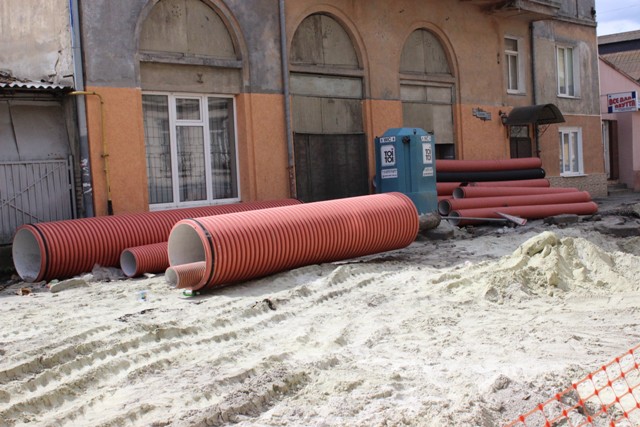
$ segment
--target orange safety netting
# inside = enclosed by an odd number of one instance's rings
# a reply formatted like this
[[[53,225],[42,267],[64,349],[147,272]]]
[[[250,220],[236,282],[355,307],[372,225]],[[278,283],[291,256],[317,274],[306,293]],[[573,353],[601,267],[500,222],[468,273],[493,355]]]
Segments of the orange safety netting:
[[[547,401],[509,423],[504,427],[553,427],[557,426],[576,427],[640,427],[640,344],[585,377]]]

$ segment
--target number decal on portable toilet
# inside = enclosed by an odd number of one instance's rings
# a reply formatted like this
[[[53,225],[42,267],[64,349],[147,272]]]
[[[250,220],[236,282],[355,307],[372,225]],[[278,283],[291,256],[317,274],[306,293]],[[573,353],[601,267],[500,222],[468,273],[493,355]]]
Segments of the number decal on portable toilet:
[[[432,164],[433,162],[432,147],[430,143],[424,143],[422,144],[423,148],[423,164]]]
[[[381,151],[381,166],[385,167],[392,166],[396,165],[396,158],[395,147],[392,145],[384,145],[380,147]]]

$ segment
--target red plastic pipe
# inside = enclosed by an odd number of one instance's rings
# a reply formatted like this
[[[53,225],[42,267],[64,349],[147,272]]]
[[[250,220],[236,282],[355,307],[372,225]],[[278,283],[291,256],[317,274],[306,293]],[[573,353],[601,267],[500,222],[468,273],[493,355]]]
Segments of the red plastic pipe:
[[[452,194],[455,199],[466,198],[487,197],[506,196],[535,195],[540,194],[551,194],[575,192],[580,191],[576,188],[566,187],[490,187],[468,186],[456,188]]]
[[[492,187],[520,186],[529,187],[550,187],[550,182],[545,178],[540,178],[536,179],[515,180],[495,181],[471,182],[467,185],[471,186]]]
[[[589,202],[527,206],[518,206],[495,208],[497,207],[470,209],[464,209],[452,211],[448,217],[486,218],[502,218],[497,212],[529,219],[535,219],[544,218],[556,215],[567,214],[588,215],[596,213],[598,209],[598,205],[593,201]],[[452,220],[451,223],[458,226],[480,223],[483,221],[477,220],[473,220],[460,218]]]
[[[192,288],[198,284],[202,280],[206,267],[206,261],[200,261],[198,262],[183,264],[170,267],[166,270],[165,277],[168,283],[178,288]]]
[[[498,171],[541,168],[542,164],[541,159],[536,157],[528,158],[503,159],[499,160],[456,160],[444,159],[436,161],[436,170],[439,172],[469,172],[492,171]]]
[[[454,191],[455,189],[459,187],[461,183],[459,182],[438,182],[436,183],[437,195],[440,196],[451,195]]]
[[[184,218],[199,217],[300,204],[296,199],[242,203],[131,214],[48,222],[24,225],[18,228],[13,240],[12,252],[15,269],[24,281],[36,281],[67,278],[91,270],[97,264],[104,267],[117,267],[121,253],[126,248],[151,244],[166,241],[173,225]]]
[[[125,275],[129,277],[136,277],[144,273],[157,273],[164,272],[169,266],[167,246],[167,241],[153,244],[127,248],[122,251],[120,258],[120,267]]]
[[[331,262],[405,247],[415,240],[418,230],[418,215],[415,206],[408,197],[400,193],[379,194],[282,207],[271,209],[180,221],[173,228],[169,236],[168,250],[171,267],[205,260],[206,269],[200,283],[189,287],[194,290],[261,277],[277,272],[315,263]]]
[[[443,200],[438,203],[438,210],[441,215],[447,215],[454,210],[482,208],[494,207],[499,208],[513,206],[542,205],[560,204],[586,202],[591,201],[590,193],[584,191],[536,195],[526,195],[487,197],[464,198],[456,199]]]

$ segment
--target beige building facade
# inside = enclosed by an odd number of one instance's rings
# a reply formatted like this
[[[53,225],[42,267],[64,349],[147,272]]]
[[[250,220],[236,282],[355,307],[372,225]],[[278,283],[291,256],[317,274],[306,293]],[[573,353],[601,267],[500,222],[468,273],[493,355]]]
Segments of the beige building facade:
[[[138,212],[217,203],[296,197],[306,202],[373,193],[372,180],[375,173],[374,138],[392,127],[419,127],[434,133],[438,159],[498,159],[539,156],[552,185],[579,187],[596,196],[606,195],[598,97],[598,66],[594,1],[572,1],[412,0],[389,1],[306,0],[286,1],[190,0],[96,0],[78,5],[79,24],[68,28],[80,34],[83,85],[72,89],[85,92],[88,157],[75,159],[79,165],[86,160],[91,166],[90,185],[94,214]],[[535,117],[509,125],[509,115],[514,108],[553,104],[561,111],[564,122],[544,123]],[[59,7],[74,7],[74,2],[61,1]],[[69,145],[84,143],[71,135]]]

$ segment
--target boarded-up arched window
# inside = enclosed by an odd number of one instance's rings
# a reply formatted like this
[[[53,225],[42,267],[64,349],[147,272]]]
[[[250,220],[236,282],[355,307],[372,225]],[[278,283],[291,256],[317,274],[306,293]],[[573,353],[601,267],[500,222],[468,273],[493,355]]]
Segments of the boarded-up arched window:
[[[199,0],[161,0],[152,9],[141,27],[139,46],[141,81],[142,88],[146,90],[166,90],[194,92],[240,93],[242,80],[240,56],[229,31],[223,20],[211,7]]]
[[[359,68],[359,64],[355,49],[349,36],[342,26],[336,20],[329,16],[320,14],[316,14],[308,17],[302,22],[296,31],[292,42],[290,62],[296,65],[307,65],[331,67]]]
[[[220,58],[236,59],[237,57],[233,42],[223,21],[210,7],[198,0],[162,0],[156,4],[149,14],[142,27],[139,46],[141,51],[170,52],[183,54],[202,55]]]
[[[363,74],[356,48],[344,27],[333,17],[323,14],[314,14],[303,20],[295,32],[292,41],[290,59],[292,104],[297,194],[302,201],[314,201],[362,195],[369,193],[367,159],[367,146],[363,128],[362,100],[363,96]]]
[[[402,53],[400,71],[404,73],[417,73],[422,75],[439,74],[444,74],[451,75],[448,59],[440,42],[432,33],[426,30],[415,30],[409,37],[405,43]]]
[[[435,134],[437,158],[455,158],[455,143],[452,106],[454,102],[455,86],[455,78],[452,73],[448,57],[442,44],[432,32],[423,29],[419,29],[412,32],[405,42],[402,53],[400,67],[400,84],[403,109],[403,125],[407,127],[418,127]]]

